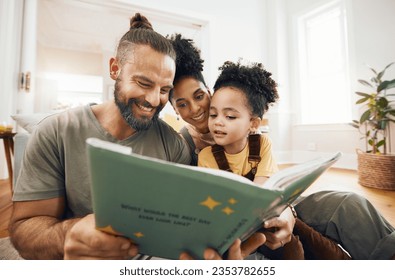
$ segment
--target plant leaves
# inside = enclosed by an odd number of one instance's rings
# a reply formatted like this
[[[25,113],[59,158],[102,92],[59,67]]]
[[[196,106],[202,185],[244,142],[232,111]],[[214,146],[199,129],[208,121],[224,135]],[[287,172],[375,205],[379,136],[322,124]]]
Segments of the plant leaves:
[[[370,118],[370,112],[371,114],[370,110],[368,110],[364,112],[361,116],[359,123],[362,124]]]
[[[355,92],[356,94],[361,96],[364,97],[371,97],[371,95],[366,93],[360,92]]]
[[[376,105],[382,108],[386,108],[388,105],[388,101],[385,97],[381,97],[377,102],[376,104],[378,104]]]
[[[383,120],[378,123],[378,128],[381,130],[385,130],[386,127],[388,123],[387,120]]]
[[[377,92],[379,92],[385,89],[387,89],[394,88],[395,86],[395,79],[394,79],[390,81],[383,81],[377,88]]]
[[[377,71],[371,67],[367,67],[375,74],[376,74],[376,77],[378,75]]]
[[[389,64],[383,69],[385,70],[383,70],[378,74],[377,78],[380,79],[381,79],[385,72],[390,66],[394,64],[394,62],[393,62]]]
[[[364,97],[366,98],[362,98],[356,101],[356,104],[360,104],[365,102],[371,98],[369,97]]]
[[[376,147],[379,148],[379,147],[384,145],[386,141],[383,139],[384,140],[380,140],[380,141],[376,143]]]
[[[359,79],[358,82],[366,86],[372,87],[373,89],[373,86],[368,82],[364,80]]]

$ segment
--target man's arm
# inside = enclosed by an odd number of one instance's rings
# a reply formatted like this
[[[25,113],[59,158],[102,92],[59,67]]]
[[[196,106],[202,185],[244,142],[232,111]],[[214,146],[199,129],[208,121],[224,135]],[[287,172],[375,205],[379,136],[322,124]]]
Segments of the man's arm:
[[[133,257],[138,254],[137,247],[125,238],[115,236],[101,232],[95,229],[94,217],[92,214],[78,219],[61,220],[65,203],[64,198],[52,198],[54,199],[22,202],[15,202],[12,216],[10,224],[10,233],[12,242],[23,258],[31,259],[121,259]]]
[[[70,220],[60,221],[65,206],[65,202],[64,198],[53,198],[53,199],[18,202],[14,202],[12,215],[9,228],[11,240],[14,245],[22,257],[28,259],[62,259],[64,254],[63,247],[67,230],[72,227],[77,220]]]

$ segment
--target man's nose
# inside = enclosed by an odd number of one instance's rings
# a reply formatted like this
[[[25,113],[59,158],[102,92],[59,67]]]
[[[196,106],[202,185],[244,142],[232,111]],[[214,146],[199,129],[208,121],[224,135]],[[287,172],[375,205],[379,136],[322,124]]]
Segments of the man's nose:
[[[158,89],[153,89],[153,90],[146,94],[145,99],[146,102],[151,103],[149,104],[153,107],[155,107],[159,106],[160,102],[160,90]]]

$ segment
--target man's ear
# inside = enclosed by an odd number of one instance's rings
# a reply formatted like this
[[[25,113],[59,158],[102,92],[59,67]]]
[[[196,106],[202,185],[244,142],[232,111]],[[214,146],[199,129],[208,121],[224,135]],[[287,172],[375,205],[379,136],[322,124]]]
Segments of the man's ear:
[[[110,77],[114,80],[116,80],[118,77],[120,71],[120,67],[116,58],[112,57],[109,62],[110,70]]]
[[[250,121],[250,132],[253,133],[257,132],[260,126],[261,122],[261,118],[259,117],[252,117]]]

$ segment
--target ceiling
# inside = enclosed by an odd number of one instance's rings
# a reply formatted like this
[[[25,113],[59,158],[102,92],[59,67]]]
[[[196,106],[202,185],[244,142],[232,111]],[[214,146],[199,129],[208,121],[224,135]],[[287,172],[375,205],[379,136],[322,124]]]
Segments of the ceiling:
[[[177,32],[181,33],[195,40],[198,46],[200,45],[200,35],[201,23],[197,20],[193,20],[172,15],[163,16],[163,12],[160,13],[154,10],[129,4],[115,0],[38,0],[38,42],[43,46],[47,47],[98,53],[109,52],[114,52],[118,41],[121,37],[129,28],[129,19],[134,13],[138,11],[147,16],[156,31],[165,36],[172,33]]]

